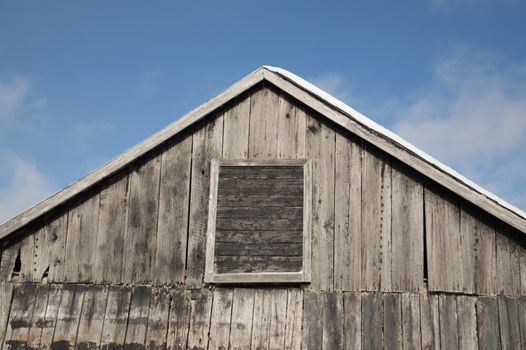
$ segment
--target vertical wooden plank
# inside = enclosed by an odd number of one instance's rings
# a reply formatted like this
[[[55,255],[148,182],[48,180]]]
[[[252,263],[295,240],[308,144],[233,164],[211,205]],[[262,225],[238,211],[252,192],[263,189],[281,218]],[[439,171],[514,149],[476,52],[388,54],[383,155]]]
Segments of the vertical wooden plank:
[[[448,350],[459,349],[458,338],[457,316],[456,297],[453,295],[440,295],[439,298],[440,331],[441,341],[441,346],[443,350]]]
[[[35,285],[23,283],[15,287],[9,320],[5,334],[4,344],[3,349],[14,349],[26,347],[31,325],[31,320],[37,295],[37,289]]]
[[[81,203],[74,207],[69,211],[67,233],[66,250],[66,254],[64,266],[65,274],[65,280],[71,282],[86,282],[92,280],[92,268],[96,254],[96,245],[99,211],[99,194],[95,194],[85,200]]]
[[[521,288],[520,295],[522,296],[526,296],[526,242],[522,242],[522,243],[518,245],[520,268],[520,276]]]
[[[94,281],[97,283],[120,283],[122,279],[123,258],[124,250],[124,238],[126,230],[126,211],[128,191],[128,177],[124,177],[116,182],[107,186],[100,194],[100,208],[98,228],[96,261],[94,272]]]
[[[500,349],[499,315],[498,314],[498,305],[496,297],[479,297],[477,303],[477,329],[479,349],[481,350]]]
[[[6,332],[7,325],[10,314],[11,307],[12,303],[13,289],[13,284],[11,283],[0,281],[0,349],[3,345],[4,336]]]
[[[151,288],[146,286],[139,286],[133,288],[128,319],[128,324],[126,330],[126,335],[124,343],[126,347],[138,349],[144,347],[148,322],[148,318],[151,296]]]
[[[170,293],[166,290],[159,288],[154,288],[151,298],[148,322],[145,345],[146,349],[156,350],[166,349],[167,345],[167,335],[170,304]]]
[[[520,325],[521,341],[521,348],[524,349],[526,348],[526,296],[522,296],[518,299],[519,307],[519,321]]]
[[[192,145],[192,137],[190,135],[185,137],[163,153],[162,158],[159,203],[159,214],[155,261],[151,274],[153,282],[159,284],[180,283],[184,282],[189,207],[188,202],[190,194],[190,180]]]
[[[98,349],[103,329],[103,324],[108,296],[108,288],[104,286],[94,285],[86,288],[85,292],[83,305],[79,323],[77,340],[76,341],[76,348],[81,349]]]
[[[323,312],[323,338],[322,349],[331,350],[343,349],[344,339],[343,333],[344,319],[343,297],[341,291],[333,291],[327,293],[325,296],[325,300]]]
[[[80,317],[84,296],[84,286],[65,285],[62,290],[62,295],[56,321],[51,348],[69,349],[73,349],[75,345],[77,336]]]
[[[272,297],[271,290],[265,289],[258,289],[255,291],[254,308],[252,327],[251,349],[256,350],[268,349],[269,344],[269,340],[271,320],[271,307]]]
[[[363,293],[362,296],[362,349],[381,349],[383,346],[383,334],[382,330],[383,324],[383,301],[380,293]]]
[[[508,295],[515,296],[521,296],[521,282],[520,259],[520,247],[515,239],[516,231],[508,227],[507,230],[510,251],[511,273],[512,277],[511,284],[511,291]]]
[[[195,291],[191,301],[191,311],[190,324],[188,336],[188,349],[203,350],[207,348],[208,340],[208,336],[210,321],[213,295],[209,290],[204,289],[199,291]]]
[[[469,261],[465,266],[465,286],[469,286],[465,291],[486,295],[495,293],[496,265],[496,252],[495,229],[487,225],[478,218],[482,213],[476,210],[471,210],[462,208],[461,215],[461,229],[462,237],[468,237],[468,239],[463,239],[463,242],[473,242],[472,247],[468,244],[462,244],[466,250],[463,253],[464,258]],[[470,271],[466,267],[471,267]]]
[[[206,235],[208,212],[209,186],[210,184],[210,165],[211,159],[219,158],[222,153],[223,122],[222,115],[211,120],[206,124],[200,127],[193,135],[192,164],[191,180],[190,217],[188,237],[188,251],[186,285],[190,288],[200,288],[202,284],[204,274],[205,258]]]
[[[352,267],[354,259],[360,259],[360,256],[356,257],[354,254],[357,250],[353,248],[353,237],[357,233],[352,231],[350,226],[351,214],[351,170],[356,165],[352,163],[352,144],[346,136],[336,132],[335,149],[335,221],[334,254],[334,288],[337,290],[348,290],[352,273]]]
[[[48,303],[49,285],[39,284],[35,286],[37,290],[37,295],[35,300],[33,312],[30,322],[30,328],[27,340],[27,344],[28,348],[33,349],[39,348],[42,333],[45,323],[46,308]]]
[[[317,119],[311,116],[307,121],[306,152],[307,158],[313,159],[312,176],[313,187],[312,198],[312,254],[311,288],[321,290],[329,290],[333,288],[334,224],[334,194],[335,164],[334,160],[335,152],[335,132]]]
[[[245,350],[250,349],[252,323],[254,307],[255,292],[253,289],[235,288],[233,294],[232,321],[230,337],[230,348],[233,350]]]
[[[403,349],[412,349],[417,350],[421,349],[421,325],[420,304],[419,295],[415,294],[402,294],[402,309],[403,331]]]
[[[497,257],[496,270],[497,274],[496,275],[496,290],[497,294],[502,295],[513,295],[513,283],[514,277],[512,274],[512,262],[509,243],[510,244],[509,238],[505,236],[501,230],[496,231],[496,259]]]
[[[345,317],[344,330],[344,349],[353,349],[360,350],[362,345],[361,335],[362,333],[362,317],[361,313],[362,309],[361,294],[353,292],[351,293],[344,293],[344,313]]]
[[[51,222],[47,227],[47,243],[46,245],[47,253],[50,257],[49,262],[49,274],[48,279],[52,282],[60,282],[64,281],[65,275],[65,266],[66,246],[68,219],[68,213],[66,213]]]
[[[29,234],[24,237],[24,233],[20,235],[23,237],[20,243],[20,263],[21,261],[20,270],[19,281],[25,282],[29,282],[33,281],[34,257],[35,252],[34,249],[34,234]]]
[[[49,254],[52,248],[50,243],[48,239],[48,225],[45,225],[33,233],[34,241],[33,271],[33,276],[32,280],[36,282],[40,282],[45,279],[47,282],[49,273],[50,263],[50,259],[52,258]]]
[[[207,348],[213,350],[228,349],[229,345],[232,308],[233,296],[233,291],[229,289],[218,288],[214,290],[212,311],[210,329],[210,340]]]
[[[463,278],[460,233],[460,211],[458,205],[447,198],[434,192],[435,191],[427,188],[425,190],[425,213],[426,233],[428,260],[428,282],[430,291],[462,292]]]
[[[401,294],[383,294],[384,314],[384,348],[389,349],[403,349],[402,342],[402,301]]]
[[[477,330],[476,305],[477,299],[476,297],[464,296],[457,296],[457,313],[458,321],[459,343],[459,349],[478,349]]]
[[[315,350],[323,349],[323,318],[319,316],[323,315],[323,294],[320,292],[309,290],[304,290],[304,313],[303,311],[304,318],[303,325],[304,323],[303,338],[303,349],[308,350],[310,349]]]
[[[277,138],[277,157],[280,159],[288,159],[301,158],[305,156],[305,142],[306,120],[306,115],[304,111],[293,102],[284,94],[279,95],[279,106],[277,126],[278,133]]]
[[[408,176],[400,169],[393,168],[392,173],[392,249],[391,254],[392,264],[392,291],[420,292],[423,288],[424,254],[423,250],[424,246],[423,238],[424,234],[424,217],[423,188],[422,184],[415,179],[415,176]]]
[[[102,331],[100,342],[100,348],[105,350],[118,349],[125,341],[126,328],[128,320],[128,316],[130,305],[131,295],[131,291],[129,287],[114,286],[110,286],[108,292],[107,304],[104,317],[104,327]]]
[[[175,350],[186,350],[191,310],[191,304],[189,295],[183,290],[174,290],[171,294],[170,316],[169,318],[167,340],[167,348]]]
[[[10,242],[2,246],[0,265],[0,281],[11,281],[17,257],[19,256],[20,250],[20,242]]]
[[[303,293],[301,289],[288,289],[286,321],[285,328],[285,335],[284,350],[301,350],[302,341],[303,311]]]
[[[156,156],[135,169],[130,175],[129,194],[127,208],[127,219],[124,249],[123,282],[128,283],[146,283],[150,281],[150,268],[154,261],[155,253],[158,209],[158,202],[161,161],[161,156]],[[141,259],[136,258],[141,255]]]
[[[506,297],[498,297],[498,307],[499,323],[501,346],[502,350],[515,349],[519,349],[521,341],[520,336],[518,301],[516,298]]]
[[[249,158],[270,159],[276,158],[277,154],[278,119],[279,97],[271,88],[265,86],[254,93],[251,97],[249,136]]]
[[[384,286],[383,290],[389,290],[391,286],[390,275],[391,277],[391,268],[390,253],[387,257],[385,252],[390,252],[391,230],[390,231],[391,187],[391,174],[390,165],[369,150],[364,150],[362,165],[362,275],[363,290],[374,291],[380,290],[382,281],[384,282]]]
[[[250,96],[248,96],[224,112],[224,126],[223,147],[222,154],[224,158],[231,159],[243,159],[248,158],[249,127],[250,117]]]
[[[440,334],[439,312],[438,295],[421,294],[420,297],[421,329],[422,345],[422,350],[437,350],[441,349]]]
[[[285,331],[287,312],[287,289],[275,289],[271,291],[271,308],[270,319],[269,342],[269,350],[281,350],[284,348],[285,338]],[[299,336],[300,333],[296,334]]]
[[[47,304],[39,342],[39,346],[36,348],[49,349],[52,343],[55,327],[57,317],[61,302],[62,292],[62,285],[57,285],[53,284],[49,286],[49,287]]]

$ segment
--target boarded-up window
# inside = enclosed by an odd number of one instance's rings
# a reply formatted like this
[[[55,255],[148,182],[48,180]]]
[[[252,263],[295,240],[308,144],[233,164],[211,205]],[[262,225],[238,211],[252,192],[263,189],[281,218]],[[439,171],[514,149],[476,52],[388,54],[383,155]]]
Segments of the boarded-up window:
[[[310,161],[302,160],[212,160],[208,225],[205,281],[219,283],[289,283],[310,281],[310,218],[311,196]]]

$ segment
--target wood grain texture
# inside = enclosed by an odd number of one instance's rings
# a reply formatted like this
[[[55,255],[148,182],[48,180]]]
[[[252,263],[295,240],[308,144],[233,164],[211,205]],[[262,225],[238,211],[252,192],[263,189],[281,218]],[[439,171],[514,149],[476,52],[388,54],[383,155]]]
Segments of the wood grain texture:
[[[62,349],[72,349],[75,347],[78,331],[77,333],[81,314],[85,288],[82,286],[67,285],[62,288],[62,294],[56,320],[52,343],[51,347],[59,347]]]
[[[285,329],[287,317],[287,289],[276,289],[271,292],[270,324],[269,333],[269,343],[268,348],[271,350],[279,350],[283,349],[285,341]]]
[[[37,293],[34,303],[33,311],[30,320],[30,326],[29,333],[27,339],[27,346],[30,348],[39,348],[43,330],[45,325],[45,321],[46,311],[48,303],[49,289],[49,285],[41,284],[36,285]]]
[[[264,349],[268,349],[269,345],[272,304],[272,290],[266,289],[256,289],[255,293],[252,326],[251,349],[255,350]]]
[[[272,88],[262,88],[253,93],[251,98],[250,115],[249,138],[248,147],[249,145],[249,158],[258,159],[275,159],[277,155],[278,120],[279,98],[278,94]]]
[[[125,236],[123,269],[122,274],[122,280],[126,283],[146,283],[151,280],[150,275],[151,266],[154,262],[157,232],[157,221],[159,201],[159,188],[161,161],[161,157],[157,156],[134,170],[130,175],[128,200],[126,232]],[[136,258],[141,255],[141,259]]]
[[[171,292],[170,318],[168,323],[167,344],[167,348],[175,350],[187,350],[188,332],[190,322],[191,308],[191,303],[189,294],[182,290],[175,290]]]
[[[299,289],[288,289],[286,313],[285,335],[284,346],[284,350],[301,350],[302,338],[301,336],[303,324],[303,291]]]
[[[210,167],[211,159],[218,158],[222,155],[223,121],[222,116],[217,116],[207,124],[201,127],[192,135],[193,141],[192,155],[191,188],[189,220],[186,285],[191,288],[200,288],[204,277],[205,261],[206,237],[208,213],[208,208],[210,177]]]
[[[453,295],[440,295],[439,298],[440,331],[441,343],[441,348],[445,350],[446,349],[459,349],[458,323],[457,314],[456,297]]]
[[[151,270],[152,281],[159,284],[184,283],[188,225],[192,145],[192,136],[187,136],[166,150],[162,155],[159,202],[159,215],[158,222],[155,261]]]
[[[161,288],[153,288],[152,295],[151,293],[150,308],[148,314],[148,321],[145,344],[145,349],[158,350],[167,349],[167,335],[169,318],[170,304],[170,295],[169,291]]]
[[[496,297],[479,297],[477,303],[477,329],[479,350],[500,349],[499,313],[498,308],[498,303]]]
[[[0,348],[3,347],[3,343],[5,334],[6,333],[7,325],[10,315],[10,311],[12,303],[13,289],[13,284],[6,282],[0,282]]]
[[[222,155],[224,158],[239,159],[247,158],[248,154],[249,132],[251,97],[247,96],[230,108],[225,111],[223,115],[224,124],[223,135],[223,146]]]
[[[194,291],[191,302],[191,307],[190,324],[188,332],[188,348],[198,350],[206,349],[209,339],[208,335],[209,331],[211,313],[213,294],[207,290],[200,290],[198,291]]]
[[[419,295],[415,294],[410,294],[404,293],[402,296],[402,311],[403,333],[403,349],[413,349],[417,350],[421,349],[421,324],[420,301]]]
[[[309,290],[305,290],[304,295],[303,328],[304,326],[303,335],[303,348],[307,350],[318,350],[323,348],[323,317],[321,317],[323,314],[323,294],[320,292]]]
[[[52,342],[58,313],[61,302],[62,292],[62,285],[50,284],[48,292],[48,297],[46,309],[38,346],[42,348],[47,349]]]
[[[104,326],[102,330],[100,341],[100,348],[106,350],[114,349],[117,345],[124,344],[126,335],[126,328],[128,321],[128,317],[130,309],[131,293],[131,288],[119,286],[111,286],[108,290],[107,306],[105,311],[104,320]]]
[[[2,246],[1,258],[0,263],[0,281],[4,282],[5,281],[11,281],[13,275],[13,271],[15,266],[16,260],[19,256],[20,252],[20,242],[17,241],[13,242],[8,242]]]
[[[344,320],[344,312],[342,291],[332,291],[324,295],[323,330],[323,338],[322,349],[331,350],[343,349],[344,343],[344,336],[343,332]]]
[[[459,348],[468,350],[473,349],[478,349],[476,306],[477,298],[468,296],[457,296],[457,314],[458,322],[459,344]]]
[[[498,297],[498,311],[501,346],[502,350],[515,349],[519,349],[521,345],[518,303],[517,298],[507,297]]]
[[[95,285],[86,289],[81,313],[79,322],[78,331],[75,348],[80,349],[98,349],[100,345],[100,341],[103,330],[104,321],[108,297],[108,287]]]
[[[122,275],[124,255],[124,240],[126,232],[126,211],[128,198],[128,177],[124,177],[116,182],[104,188],[100,194],[100,203],[98,229],[97,244],[97,250],[95,256],[95,263],[93,281],[99,283],[119,283],[122,279]]]
[[[441,349],[440,333],[439,310],[438,295],[421,294],[420,297],[421,329],[422,347],[423,350],[437,350]]]
[[[230,349],[235,350],[245,350],[250,349],[254,307],[255,293],[255,289],[236,288],[233,292],[232,314],[231,319],[232,321],[230,333]]]
[[[31,284],[23,284],[15,289],[10,313],[5,334],[4,344],[3,349],[16,349],[23,346],[27,341],[29,334],[33,312],[38,291],[35,285]]]
[[[208,349],[215,350],[228,349],[230,336],[232,308],[233,300],[233,290],[218,288],[213,291],[213,302],[211,314],[210,332],[210,336],[208,345]]]
[[[279,94],[279,103],[277,127],[277,156],[279,159],[294,158],[303,158],[305,154],[305,147],[306,115],[304,111],[285,94]]]
[[[403,349],[402,336],[402,297],[406,297],[406,295],[396,294],[383,294],[384,322],[383,328],[384,334],[384,347],[388,349]],[[406,335],[404,331],[404,338]]]
[[[362,349],[381,349],[383,342],[383,334],[382,330],[383,324],[383,299],[381,293],[363,293],[362,296]]]
[[[335,131],[315,118],[311,117],[307,121],[306,150],[306,157],[313,160],[312,167],[312,181],[313,185],[312,200],[312,277],[311,288],[321,290],[328,290],[333,288],[334,273],[333,269],[334,243],[334,215],[335,211],[334,198],[335,164]]]
[[[392,242],[391,247],[390,256],[384,256],[384,259],[391,259],[392,285],[387,289],[391,291],[418,292],[423,289],[424,267],[424,217],[423,186],[415,177],[406,175],[402,169],[392,168],[392,193],[391,236]]]
[[[362,309],[361,294],[353,292],[346,292],[343,294],[344,300],[344,313],[345,317],[344,330],[344,349],[354,349],[358,350],[362,349]]]
[[[139,286],[133,288],[130,305],[125,338],[124,345],[125,347],[134,348],[140,348],[144,347],[148,323],[148,319],[152,290],[145,286]]]

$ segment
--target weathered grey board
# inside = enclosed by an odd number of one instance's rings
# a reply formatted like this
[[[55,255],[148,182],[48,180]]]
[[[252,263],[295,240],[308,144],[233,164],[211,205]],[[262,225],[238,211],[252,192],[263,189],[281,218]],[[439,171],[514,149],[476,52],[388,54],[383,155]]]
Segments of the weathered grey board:
[[[519,349],[521,341],[519,320],[518,305],[517,298],[505,297],[498,297],[498,308],[499,318],[501,347],[503,350],[514,349]]]
[[[251,349],[255,350],[260,349],[268,349],[270,333],[271,320],[270,315],[272,307],[272,290],[268,289],[256,289],[255,293],[252,326]]]
[[[191,167],[192,143],[192,136],[187,136],[166,150],[162,155],[159,203],[159,215],[158,222],[155,261],[150,274],[152,281],[159,284],[184,283],[187,238]]]
[[[521,348],[526,348],[526,296],[522,296],[518,299],[519,315],[519,319],[521,338]]]
[[[34,302],[33,312],[30,318],[30,326],[29,333],[27,339],[27,346],[34,349],[39,348],[40,344],[40,340],[42,336],[42,332],[45,324],[45,320],[46,310],[48,303],[49,285],[43,284],[36,285],[37,295]]]
[[[167,336],[169,316],[170,306],[170,295],[169,291],[158,288],[154,288],[151,297],[150,306],[145,344],[145,349],[157,350],[166,349],[167,345]]]
[[[383,294],[384,320],[383,328],[384,332],[384,347],[395,350],[396,349],[403,349],[402,338],[402,295],[398,294]],[[404,332],[404,340],[405,342],[406,332]],[[404,321],[406,320],[404,316]]]
[[[477,304],[477,329],[479,349],[481,350],[500,349],[499,313],[497,299],[493,297],[479,297]]]
[[[35,304],[35,300],[37,296],[37,289],[35,285],[25,283],[15,289],[10,313],[10,317],[5,334],[4,349],[16,349],[23,346],[26,342],[28,338],[31,325],[31,320]]]
[[[300,350],[302,343],[302,337],[298,335],[302,334],[303,318],[303,292],[299,289],[288,289],[286,312],[286,316],[284,350]]]
[[[322,349],[329,350],[343,350],[344,343],[343,324],[344,326],[343,299],[342,292],[338,291],[332,291],[324,295],[323,311],[323,336]]]
[[[57,285],[53,284],[49,286],[47,304],[43,323],[38,347],[45,348],[43,349],[49,348],[49,346],[52,342],[55,329],[55,326],[61,299],[62,295],[62,285]]]
[[[223,116],[214,116],[213,120],[197,129],[193,135],[191,180],[189,223],[188,230],[188,239],[187,266],[186,283],[189,288],[200,288],[203,280],[205,263],[206,232],[207,226],[211,159],[216,159],[220,157],[222,153],[223,127]]]
[[[107,305],[104,318],[104,325],[100,340],[100,345],[101,349],[107,350],[119,348],[120,344],[124,344],[130,307],[131,293],[131,289],[127,287],[113,286],[109,288],[108,294]]]
[[[477,330],[476,303],[477,299],[475,297],[465,296],[457,296],[457,316],[458,322],[459,344],[459,349],[478,349]]]
[[[402,296],[402,311],[403,333],[403,349],[413,350],[417,350],[421,349],[421,322],[420,299],[418,294],[404,294]]]
[[[442,349],[459,349],[459,341],[457,324],[458,324],[457,316],[457,312],[456,299],[454,295],[440,295],[439,298],[440,331],[441,341],[441,345]]]
[[[343,294],[344,300],[344,315],[345,319],[344,328],[344,349],[355,349],[359,350],[362,349],[362,316],[361,293],[347,292]]]
[[[249,149],[249,158],[262,159],[277,158],[277,153],[278,119],[279,97],[276,92],[269,88],[262,88],[254,92],[250,100],[250,112],[249,139],[248,145]]]
[[[305,111],[300,107],[296,105],[293,101],[289,100],[285,94],[280,94],[279,99],[278,121],[277,128],[277,157],[281,159],[294,158],[302,158],[305,156],[306,116]]]
[[[231,243],[244,242],[252,244],[259,244],[268,242],[281,243],[301,243],[303,240],[302,235],[302,231],[255,231],[251,230],[239,231],[230,231],[216,230],[216,243]]]
[[[440,332],[438,295],[421,294],[420,297],[421,330],[422,348],[424,350],[437,350],[441,349]]]
[[[69,349],[73,349],[75,346],[77,334],[84,296],[85,288],[82,286],[66,285],[63,289],[54,330],[51,348]]]
[[[259,243],[240,242],[236,243],[224,242],[216,242],[215,251],[216,256],[302,256],[302,251],[303,243],[289,243],[291,242],[283,243]]]
[[[150,281],[150,268],[155,256],[157,221],[159,200],[158,196],[159,192],[161,157],[156,155],[154,158],[137,168],[130,174],[125,241],[124,250],[123,272],[122,279],[124,283],[146,283]]]
[[[335,131],[318,120],[311,117],[307,121],[306,144],[306,157],[313,160],[312,175],[313,190],[312,197],[312,239],[312,279],[311,288],[318,290],[329,290],[333,288],[334,274],[333,266],[334,256],[334,217],[335,209],[334,196],[335,168]]]
[[[267,272],[292,272],[301,270],[303,261],[302,256],[215,256],[215,268],[218,273]]]
[[[92,270],[95,262],[97,233],[98,228],[100,195],[98,193],[86,199],[85,201],[74,207],[69,211],[68,218],[65,261],[63,266],[65,271],[64,275],[66,281],[77,282],[87,282],[93,280]]]
[[[255,289],[235,288],[233,294],[233,298],[230,335],[229,343],[232,350],[246,350],[250,349],[251,339],[252,325],[254,309]]]
[[[362,317],[362,349],[381,349],[383,342],[383,334],[382,330],[384,317],[383,316],[383,299],[381,293],[364,293],[362,296],[362,309],[361,313]]]
[[[170,315],[168,324],[167,341],[167,348],[175,350],[187,350],[188,332],[190,322],[191,306],[190,297],[188,293],[182,290],[176,290],[171,293]]]
[[[210,339],[208,345],[208,349],[215,350],[228,349],[230,336],[232,308],[233,292],[231,289],[224,289],[218,288],[213,293],[213,300],[210,329]]]
[[[188,348],[197,350],[206,349],[209,340],[208,336],[210,323],[213,294],[205,288],[204,290],[194,291],[192,296],[191,305],[190,325],[188,331]]]
[[[125,341],[124,340],[125,347],[138,349],[143,348],[146,340],[146,335],[148,323],[148,319],[152,290],[145,286],[134,287],[132,293],[127,325]]]
[[[126,212],[128,196],[128,177],[125,177],[106,187],[100,194],[100,206],[97,242],[97,249],[95,253],[96,261],[94,272],[94,281],[98,283],[114,283],[122,280],[122,274],[124,254],[124,240],[126,229]]]
[[[237,159],[243,159],[248,157],[249,128],[250,116],[250,95],[241,100],[231,108],[225,111],[223,118],[224,122],[223,147],[222,154],[224,158]]]
[[[7,323],[9,319],[11,306],[12,304],[13,286],[11,283],[5,282],[0,282],[0,347],[2,347],[5,333],[7,327]]]
[[[13,271],[15,266],[17,257],[19,257],[20,249],[20,244],[19,240],[14,242],[9,242],[5,243],[2,247],[2,251],[0,263],[0,281],[11,281],[13,275]]]
[[[81,350],[98,349],[103,329],[104,319],[108,297],[108,288],[103,286],[96,285],[86,289],[79,323],[75,348]]]
[[[304,317],[303,322],[304,326],[303,339],[303,345],[306,350],[312,349],[313,350],[317,350],[322,349],[323,345],[323,294],[319,292],[308,290],[304,291]]]

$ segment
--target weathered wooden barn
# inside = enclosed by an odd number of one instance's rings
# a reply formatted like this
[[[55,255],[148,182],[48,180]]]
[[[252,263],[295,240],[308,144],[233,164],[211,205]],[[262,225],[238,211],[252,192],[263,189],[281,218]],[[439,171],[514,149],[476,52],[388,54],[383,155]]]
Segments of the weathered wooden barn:
[[[166,349],[526,349],[526,214],[497,198],[344,104],[291,73],[278,68],[262,67],[192,112],[60,192],[0,226],[0,338],[3,349]]]

